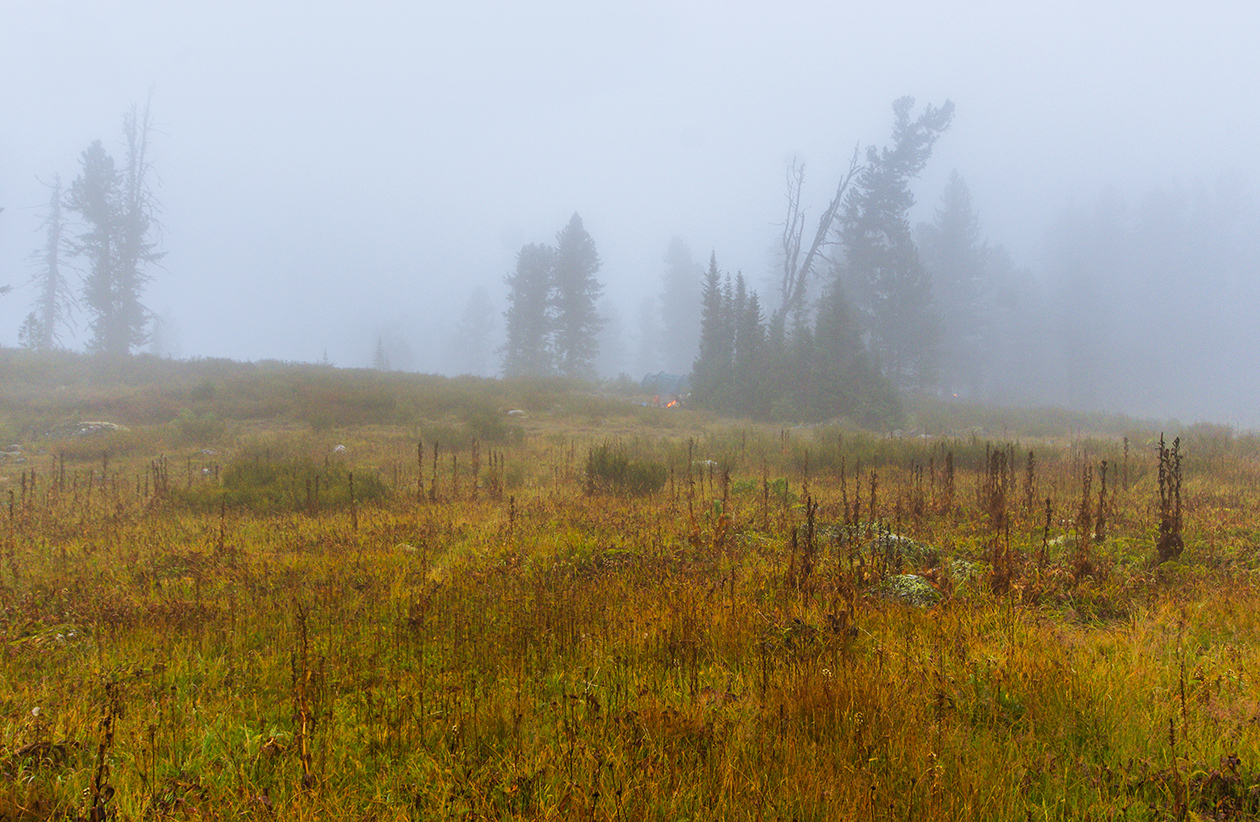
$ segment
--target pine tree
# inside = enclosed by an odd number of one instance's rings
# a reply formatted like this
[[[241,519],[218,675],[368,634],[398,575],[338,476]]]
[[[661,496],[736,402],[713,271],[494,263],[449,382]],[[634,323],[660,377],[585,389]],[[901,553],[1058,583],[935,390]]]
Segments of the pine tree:
[[[19,333],[20,342],[33,349],[47,351],[59,346],[62,341],[58,330],[69,326],[73,294],[61,267],[61,256],[65,246],[62,207],[63,193],[59,175],[55,175],[51,184],[48,211],[41,226],[45,232],[45,244],[34,256],[39,267],[32,281],[38,291],[33,309],[26,319]]]
[[[165,256],[156,250],[154,213],[158,207],[146,181],[151,168],[148,153],[150,126],[148,107],[142,114],[134,106],[124,118],[124,135],[127,142],[127,161],[121,173],[98,139],[81,155],[81,171],[71,186],[66,208],[83,218],[85,229],[71,245],[74,252],[85,257],[89,268],[83,284],[83,302],[91,316],[89,350],[112,355],[125,355],[146,341],[149,313],[139,299],[150,278],[146,268]]]
[[[766,335],[760,301],[755,291],[750,291],[741,272],[732,281],[728,274],[724,279],[718,270],[714,254],[705,277],[702,298],[702,316],[699,352],[692,373],[693,394],[701,403],[730,412],[757,414],[758,404],[764,396]]]
[[[600,328],[597,338],[597,351],[593,365],[596,374],[602,378],[615,379],[625,375],[629,366],[630,356],[622,313],[617,303],[613,299],[603,298],[597,307],[600,324]]]
[[[372,363],[373,369],[380,371],[390,371],[391,367],[390,360],[384,342],[383,336],[379,334],[374,351]]]
[[[691,379],[696,401],[713,409],[765,419],[824,420],[847,415],[869,425],[893,423],[902,417],[900,402],[890,382],[873,367],[853,311],[839,283],[827,287],[817,304],[814,323],[796,323],[788,334],[773,328],[785,315],[779,310],[766,323],[757,292],[750,290],[741,273],[732,280],[721,276],[712,257],[704,285],[701,345]]]
[[[736,392],[736,405],[741,412],[755,415],[764,414],[758,403],[762,393],[761,387],[764,380],[765,327],[757,291],[748,292],[742,274],[737,276],[734,315],[733,385]]]
[[[97,139],[82,153],[80,174],[72,183],[67,202],[68,209],[80,215],[87,227],[71,245],[77,254],[86,258],[87,268],[83,284],[83,302],[91,317],[89,324],[92,334],[89,349],[101,352],[116,352],[121,345],[124,354],[129,348],[128,336],[118,337],[117,248],[116,236],[119,198],[119,176],[112,159],[106,152],[101,141]]]
[[[849,416],[865,424],[887,423],[902,417],[901,404],[894,388],[874,367],[862,338],[861,328],[840,282],[833,282],[820,298],[814,332],[813,358],[810,366],[812,389],[807,406],[815,419]]]
[[[703,401],[714,398],[720,391],[723,381],[729,378],[731,362],[726,355],[725,335],[726,319],[721,275],[718,269],[715,251],[712,255],[702,286],[700,335],[697,355],[692,372],[693,393]]]
[[[905,96],[894,102],[893,145],[882,149],[868,148],[866,165],[858,175],[855,186],[846,194],[839,234],[846,250],[843,271],[846,285],[851,288],[865,319],[872,345],[887,375],[901,386],[919,386],[933,378],[937,332],[931,309],[932,294],[930,277],[922,265],[911,232],[908,214],[915,201],[908,184],[924,169],[936,140],[951,125],[954,107],[949,101],[939,108],[928,106],[916,120],[910,117],[915,99]]]
[[[598,334],[602,324],[595,303],[603,288],[595,277],[601,265],[593,240],[585,230],[580,216],[575,213],[567,226],[558,233],[554,261],[553,297],[554,317],[554,348],[556,368],[562,376],[590,379],[596,376],[593,365],[598,346]]]
[[[985,370],[986,326],[992,310],[992,291],[988,279],[989,248],[980,236],[980,225],[967,184],[955,169],[951,174],[932,224],[919,226],[919,245],[925,266],[930,273],[940,326],[940,386],[948,395],[963,390],[978,398],[980,381]]]
[[[505,278],[509,287],[508,307],[504,314],[507,338],[503,349],[504,355],[503,372],[505,377],[536,377],[553,375],[556,371],[551,344],[552,319],[550,307],[555,251],[547,245],[528,244],[518,253],[515,273]]]
[[[492,336],[494,332],[494,310],[489,294],[485,288],[479,286],[473,290],[465,304],[454,338],[457,347],[456,356],[459,373],[480,376],[487,376],[491,370],[489,364],[492,351]]]
[[[697,356],[701,318],[701,283],[704,269],[692,260],[690,252],[683,240],[676,237],[671,239],[664,259],[666,267],[663,277],[660,299],[661,328],[659,349],[662,356],[664,370],[674,374],[686,373]]]

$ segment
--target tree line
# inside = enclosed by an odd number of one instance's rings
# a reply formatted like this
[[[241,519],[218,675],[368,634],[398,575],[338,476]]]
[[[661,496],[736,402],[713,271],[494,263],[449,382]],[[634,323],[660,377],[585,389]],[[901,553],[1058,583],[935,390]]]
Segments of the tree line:
[[[923,390],[973,400],[1115,409],[1141,406],[1153,413],[1176,413],[1178,396],[1193,398],[1200,414],[1243,407],[1253,387],[1247,375],[1260,369],[1260,336],[1246,310],[1260,295],[1260,221],[1245,182],[1227,174],[1214,184],[1170,184],[1133,202],[1109,191],[1092,206],[1070,208],[1046,231],[1042,276],[1016,266],[1002,247],[988,244],[964,177],[951,174],[933,220],[911,227],[912,183],[929,162],[935,143],[952,123],[952,104],[916,110],[912,98],[894,102],[891,138],[885,146],[856,150],[821,213],[808,215],[803,204],[805,167],[791,163],[777,268],[761,294],[741,272],[722,273],[713,254],[706,272],[677,238],[666,251],[660,293],[638,307],[640,375],[650,368],[693,376],[694,402],[717,410],[763,418],[807,420],[846,416],[873,424],[900,420],[900,394]],[[81,153],[73,181],[51,176],[32,282],[34,298],[19,332],[22,344],[41,351],[61,347],[71,332],[86,330],[88,351],[124,356],[161,332],[142,296],[161,260],[158,202],[152,193],[151,124],[148,105],[125,113],[118,160],[97,139]],[[506,343],[500,350],[504,375],[593,378],[602,337],[617,326],[600,304],[600,256],[576,213],[551,242],[523,246],[507,280]],[[489,358],[494,313],[488,295],[480,292],[465,313],[460,334],[472,360]],[[374,365],[389,369],[391,353],[380,340]]]
[[[757,293],[748,289],[741,274],[723,279],[713,257],[704,284],[703,319],[693,381],[696,399],[721,410],[761,417],[813,420],[847,416],[868,424],[891,423],[902,417],[897,390],[923,387],[935,379],[937,327],[933,313],[930,277],[919,256],[908,216],[915,201],[909,185],[924,169],[936,141],[952,122],[953,106],[928,107],[913,117],[914,98],[904,97],[894,103],[893,143],[881,149],[868,148],[863,164],[857,149],[811,236],[805,234],[806,216],[800,203],[805,167],[793,162],[787,177],[787,210],[782,233],[779,303],[766,317]]]
[[[692,373],[693,400],[717,410],[766,418],[815,419],[849,416],[872,425],[900,419],[899,389],[925,386],[936,378],[938,328],[933,314],[930,276],[919,256],[908,214],[915,201],[908,185],[924,169],[936,141],[952,122],[953,106],[948,102],[913,115],[914,99],[907,97],[894,102],[893,143],[881,149],[869,148],[862,164],[857,150],[811,237],[805,234],[806,216],[800,202],[805,168],[795,162],[788,173],[788,207],[782,238],[779,302],[767,312],[741,273],[722,275],[713,254],[700,291],[691,291],[686,283],[696,269],[684,247],[670,243],[661,309],[669,330],[641,323],[641,339],[660,339],[662,354]],[[505,376],[592,376],[601,320],[597,312],[599,258],[576,213],[552,246],[528,243],[518,253],[515,271],[505,279],[509,288],[503,368]],[[687,307],[698,298],[699,312]]]

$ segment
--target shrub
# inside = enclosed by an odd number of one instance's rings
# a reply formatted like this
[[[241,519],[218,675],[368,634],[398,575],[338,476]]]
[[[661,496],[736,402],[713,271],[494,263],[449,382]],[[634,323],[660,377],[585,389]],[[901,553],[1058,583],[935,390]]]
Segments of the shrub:
[[[631,459],[627,454],[623,446],[606,443],[589,450],[585,468],[587,493],[611,493],[635,496],[651,494],[663,489],[666,479],[666,468],[662,463]]]
[[[478,407],[470,410],[467,414],[464,424],[470,438],[486,443],[498,444],[511,442],[516,443],[523,441],[523,430],[518,426],[509,423],[505,415],[492,408]]]

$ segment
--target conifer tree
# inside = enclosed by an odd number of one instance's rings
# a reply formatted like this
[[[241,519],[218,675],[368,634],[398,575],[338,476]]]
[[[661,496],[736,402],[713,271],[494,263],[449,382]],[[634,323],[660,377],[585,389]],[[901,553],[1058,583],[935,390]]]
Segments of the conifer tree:
[[[664,260],[666,264],[660,298],[661,325],[659,350],[665,371],[676,374],[686,373],[697,355],[701,316],[701,294],[703,268],[692,260],[690,251],[682,240],[676,237],[670,241]]]
[[[518,253],[515,273],[505,278],[509,287],[508,307],[504,314],[506,325],[506,342],[503,349],[504,356],[503,371],[505,377],[536,377],[553,375],[556,370],[551,344],[551,316],[550,299],[553,275],[554,249],[544,244],[527,244]]]
[[[71,324],[70,311],[74,301],[72,291],[62,269],[61,256],[64,249],[64,220],[62,212],[63,193],[59,175],[54,175],[50,190],[48,211],[41,226],[45,232],[45,241],[43,246],[34,256],[39,268],[32,281],[38,291],[35,303],[19,332],[19,340],[29,348],[46,351],[59,346],[62,342],[59,331]]]
[[[477,376],[487,376],[489,370],[489,362],[492,351],[492,336],[494,332],[494,309],[488,292],[484,287],[478,286],[469,295],[454,335],[454,341],[457,347],[457,362],[459,373]]]
[[[633,369],[640,374],[647,375],[661,370],[661,342],[662,334],[658,315],[657,300],[649,295],[641,301],[636,316],[636,343]],[[696,333],[698,337],[699,323],[697,322]]]
[[[88,270],[83,283],[83,303],[91,316],[89,350],[112,355],[125,355],[146,341],[150,314],[141,301],[142,291],[151,278],[147,268],[165,255],[156,250],[154,214],[158,207],[147,182],[152,165],[148,155],[151,126],[148,107],[142,112],[135,106],[124,116],[124,134],[127,144],[126,162],[121,172],[98,139],[81,154],[81,172],[71,185],[66,207],[81,217],[86,227],[70,247],[87,260]]]
[[[925,266],[931,277],[940,330],[940,386],[948,394],[964,391],[974,397],[979,396],[979,385],[985,370],[986,329],[991,312],[992,290],[988,281],[990,249],[980,236],[980,226],[966,182],[956,170],[951,173],[933,222],[919,227],[919,245]]]
[[[553,263],[554,267],[552,298],[554,313],[554,349],[556,370],[563,376],[589,379],[595,376],[594,361],[598,348],[598,334],[602,324],[595,303],[603,288],[595,277],[601,265],[593,240],[584,228],[580,216],[575,213],[567,226],[558,233]]]
[[[893,144],[882,149],[868,148],[867,162],[858,175],[855,186],[847,192],[840,227],[845,254],[842,273],[864,317],[872,345],[887,375],[899,386],[921,386],[933,378],[937,333],[931,307],[932,293],[930,277],[920,261],[907,216],[915,201],[908,184],[924,169],[936,141],[952,122],[953,106],[949,101],[939,108],[929,106],[912,121],[913,97],[903,97],[894,102]]]
[[[119,313],[117,231],[119,203],[119,176],[113,160],[106,152],[101,141],[97,139],[81,154],[81,173],[72,183],[67,203],[69,209],[81,217],[87,227],[72,244],[75,252],[86,259],[87,269],[83,284],[83,302],[91,317],[89,324],[93,336],[89,343],[89,350],[114,353],[121,347],[124,354],[129,348],[129,334],[119,334]]]
[[[725,340],[727,320],[725,316],[726,308],[721,275],[717,266],[716,255],[713,251],[703,282],[701,298],[701,323],[697,357],[693,367],[692,391],[699,397],[712,399],[720,392],[723,381],[729,378],[730,364]]]
[[[379,334],[374,351],[372,363],[373,369],[380,371],[391,371],[391,365],[384,341],[383,337]]]

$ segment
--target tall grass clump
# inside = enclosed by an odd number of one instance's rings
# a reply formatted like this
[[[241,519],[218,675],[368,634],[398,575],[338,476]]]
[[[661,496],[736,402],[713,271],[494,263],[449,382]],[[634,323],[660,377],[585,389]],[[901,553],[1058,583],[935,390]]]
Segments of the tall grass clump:
[[[589,449],[585,467],[586,490],[588,494],[601,493],[641,496],[659,492],[664,486],[667,474],[665,466],[661,463],[632,459],[623,446],[605,443]]]
[[[200,484],[172,490],[175,499],[194,509],[213,510],[223,505],[264,513],[297,512],[314,512],[347,508],[353,504],[385,500],[391,495],[391,487],[374,472],[364,471],[357,473],[343,463],[326,461],[322,463],[303,456],[269,459],[257,456],[236,457],[223,469],[220,484]]]

